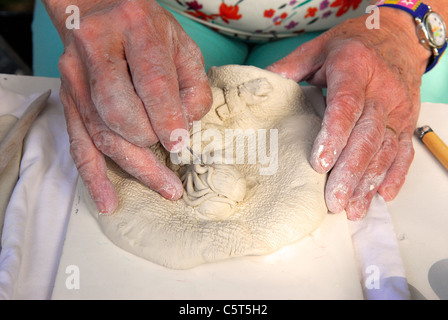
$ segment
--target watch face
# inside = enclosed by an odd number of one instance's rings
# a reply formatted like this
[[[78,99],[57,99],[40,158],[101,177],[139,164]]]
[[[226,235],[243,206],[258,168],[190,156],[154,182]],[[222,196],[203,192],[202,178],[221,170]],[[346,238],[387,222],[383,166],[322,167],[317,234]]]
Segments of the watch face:
[[[447,35],[446,27],[441,17],[436,13],[433,12],[428,14],[425,21],[425,25],[430,39],[429,40],[437,47],[441,47],[444,45],[446,41]]]

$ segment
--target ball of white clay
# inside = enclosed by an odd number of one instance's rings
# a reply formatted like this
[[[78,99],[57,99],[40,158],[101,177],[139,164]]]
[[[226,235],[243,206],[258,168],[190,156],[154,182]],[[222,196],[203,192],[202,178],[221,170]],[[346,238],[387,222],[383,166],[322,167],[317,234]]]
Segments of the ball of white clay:
[[[215,220],[221,220],[227,218],[232,214],[232,210],[237,203],[243,200],[246,192],[246,180],[236,168],[230,165],[190,165],[186,173],[183,177],[183,182],[185,187],[184,200],[189,206],[193,207],[200,217]]]

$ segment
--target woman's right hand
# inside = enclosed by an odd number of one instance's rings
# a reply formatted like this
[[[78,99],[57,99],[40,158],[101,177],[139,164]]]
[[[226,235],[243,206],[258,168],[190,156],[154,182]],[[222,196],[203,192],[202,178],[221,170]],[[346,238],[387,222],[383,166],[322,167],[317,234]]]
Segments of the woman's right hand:
[[[182,148],[180,141],[170,141],[172,130],[181,129],[188,130],[192,121],[201,119],[211,107],[212,97],[200,50],[171,14],[152,0],[144,1],[109,0],[93,3],[89,1],[64,1],[46,0],[45,4],[62,38],[65,49],[59,63],[61,75],[61,98],[64,108],[70,142],[71,153],[80,175],[101,213],[112,213],[117,205],[117,197],[113,185],[109,180],[104,156],[108,156],[127,172],[166,198],[176,200],[182,196],[183,188],[179,178],[158,160],[148,147],[159,141],[169,151],[176,152]],[[77,4],[81,11],[80,28],[72,30],[65,29],[65,4]]]

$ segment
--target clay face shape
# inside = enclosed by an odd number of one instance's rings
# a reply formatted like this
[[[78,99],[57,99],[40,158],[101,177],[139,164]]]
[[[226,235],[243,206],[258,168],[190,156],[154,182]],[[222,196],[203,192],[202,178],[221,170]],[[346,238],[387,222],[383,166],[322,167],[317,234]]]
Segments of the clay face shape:
[[[209,165],[193,164],[188,167],[186,174],[182,178],[185,190],[183,197],[186,204],[194,208],[200,216],[206,219],[211,219],[216,220],[228,218],[234,208],[239,202],[243,201],[246,191],[246,182],[244,177],[231,165]]]

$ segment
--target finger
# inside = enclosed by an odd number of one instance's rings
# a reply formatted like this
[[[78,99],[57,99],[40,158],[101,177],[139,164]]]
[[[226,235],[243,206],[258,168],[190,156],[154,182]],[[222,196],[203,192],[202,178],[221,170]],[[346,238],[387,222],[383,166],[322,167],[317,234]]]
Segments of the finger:
[[[386,129],[383,142],[380,149],[373,158],[356,188],[345,209],[347,216],[350,220],[357,220],[364,217],[366,214],[373,198],[384,179],[389,168],[393,162],[397,154],[398,147],[398,143],[396,135],[391,129]]]
[[[151,30],[148,32],[140,31],[140,34],[126,36],[126,55],[131,73],[133,82],[138,95],[143,102],[151,123],[153,129],[163,146],[169,151],[176,152],[183,148],[182,141],[171,141],[171,133],[177,129],[188,131],[188,121],[185,116],[180,97],[177,72],[173,58],[173,52],[170,51],[171,44],[167,45],[165,39],[154,39],[154,34],[158,34],[156,30]],[[154,27],[148,26],[149,29]]]
[[[322,67],[326,56],[323,53],[325,44],[328,36],[324,33],[318,37],[301,45],[285,57],[269,66],[265,69],[279,74],[286,78],[292,79],[299,82],[309,77]]]
[[[87,72],[85,79],[90,86],[91,98],[100,116],[110,129],[117,133],[127,140],[139,146],[150,146],[159,140],[152,128],[141,99],[136,94],[124,55],[123,45],[120,40],[122,36],[102,28],[95,28],[90,25],[87,25],[73,33],[74,43],[79,53],[79,60],[83,61]]]
[[[88,134],[71,96],[62,84],[60,92],[61,101],[64,105],[64,109],[67,125],[67,129],[70,139],[70,151],[81,178],[88,190],[100,213],[104,214],[111,213],[116,209],[118,201],[114,187],[107,176],[107,168],[104,157],[95,147]]]
[[[170,170],[159,162],[155,155],[151,153],[149,149],[139,147],[126,141],[120,136],[109,129],[97,114],[90,97],[89,87],[83,86],[86,82],[84,72],[80,71],[75,73],[67,73],[66,70],[74,70],[74,65],[78,65],[75,57],[66,56],[60,64],[61,73],[66,75],[62,77],[68,85],[66,87],[71,89],[74,105],[80,108],[78,112],[81,123],[87,132],[90,143],[99,153],[105,154],[113,160],[124,170],[141,181],[146,185],[158,192],[165,198],[175,200],[181,197],[183,193],[183,186],[178,177]],[[94,184],[89,182],[91,186],[90,188],[94,198],[105,196],[107,195],[107,189],[103,195],[103,190]],[[87,178],[94,177],[96,173],[94,166],[87,166],[83,171],[90,173]],[[75,149],[74,157],[77,158],[83,157],[83,149]],[[73,131],[74,138],[79,137],[75,134],[79,131]],[[110,208],[105,211],[111,213]],[[105,163],[103,169],[106,173]]]
[[[87,99],[82,102],[84,110],[83,113],[85,126],[96,148],[114,161],[117,165],[144,184],[160,194],[167,199],[176,200],[182,196],[183,192],[183,187],[179,177],[159,161],[159,159],[147,148],[139,147],[127,141],[117,134],[109,129],[96,112],[92,102]]]
[[[205,72],[204,62],[202,54],[200,50],[197,46],[187,35],[182,32],[185,36],[181,36],[180,47],[179,52],[176,56],[175,62],[177,69],[181,101],[190,127],[192,121],[200,120],[210,109],[212,102],[212,95],[211,90],[207,76]]]
[[[123,56],[119,56],[111,57],[109,54],[106,59],[96,59],[90,58],[89,67],[89,76],[92,95],[92,100],[101,118],[110,129],[118,134],[128,141],[140,147],[149,147],[158,141],[158,138],[154,132],[145,109],[143,103],[136,93],[129,74],[127,63]]]
[[[105,127],[96,126],[97,131],[93,134],[92,138],[97,148],[112,159],[118,166],[150,188],[158,193],[165,198],[171,200],[177,200],[183,196],[183,187],[179,177],[175,174],[163,164],[159,160],[148,148],[142,148],[134,145],[121,138]]]
[[[381,146],[385,130],[386,117],[384,109],[378,100],[368,100],[366,104],[363,114],[357,122],[351,133],[346,145],[340,155],[329,176],[326,187],[326,199],[327,205],[330,211],[335,213],[343,211],[371,160]]]
[[[320,173],[326,173],[332,168],[348,141],[350,135],[364,108],[367,83],[367,77],[360,68],[347,73],[349,60],[341,59],[332,59],[330,56],[327,64],[321,69],[325,70],[328,85],[327,96],[327,108],[323,120],[321,129],[315,140],[311,157],[311,163],[314,169]]]
[[[414,157],[414,149],[412,141],[412,133],[407,130],[399,135],[398,152],[396,157],[392,165],[389,169],[383,182],[380,187],[378,191],[383,198],[387,201],[391,201],[396,197],[404,183],[405,179],[410,167]]]

